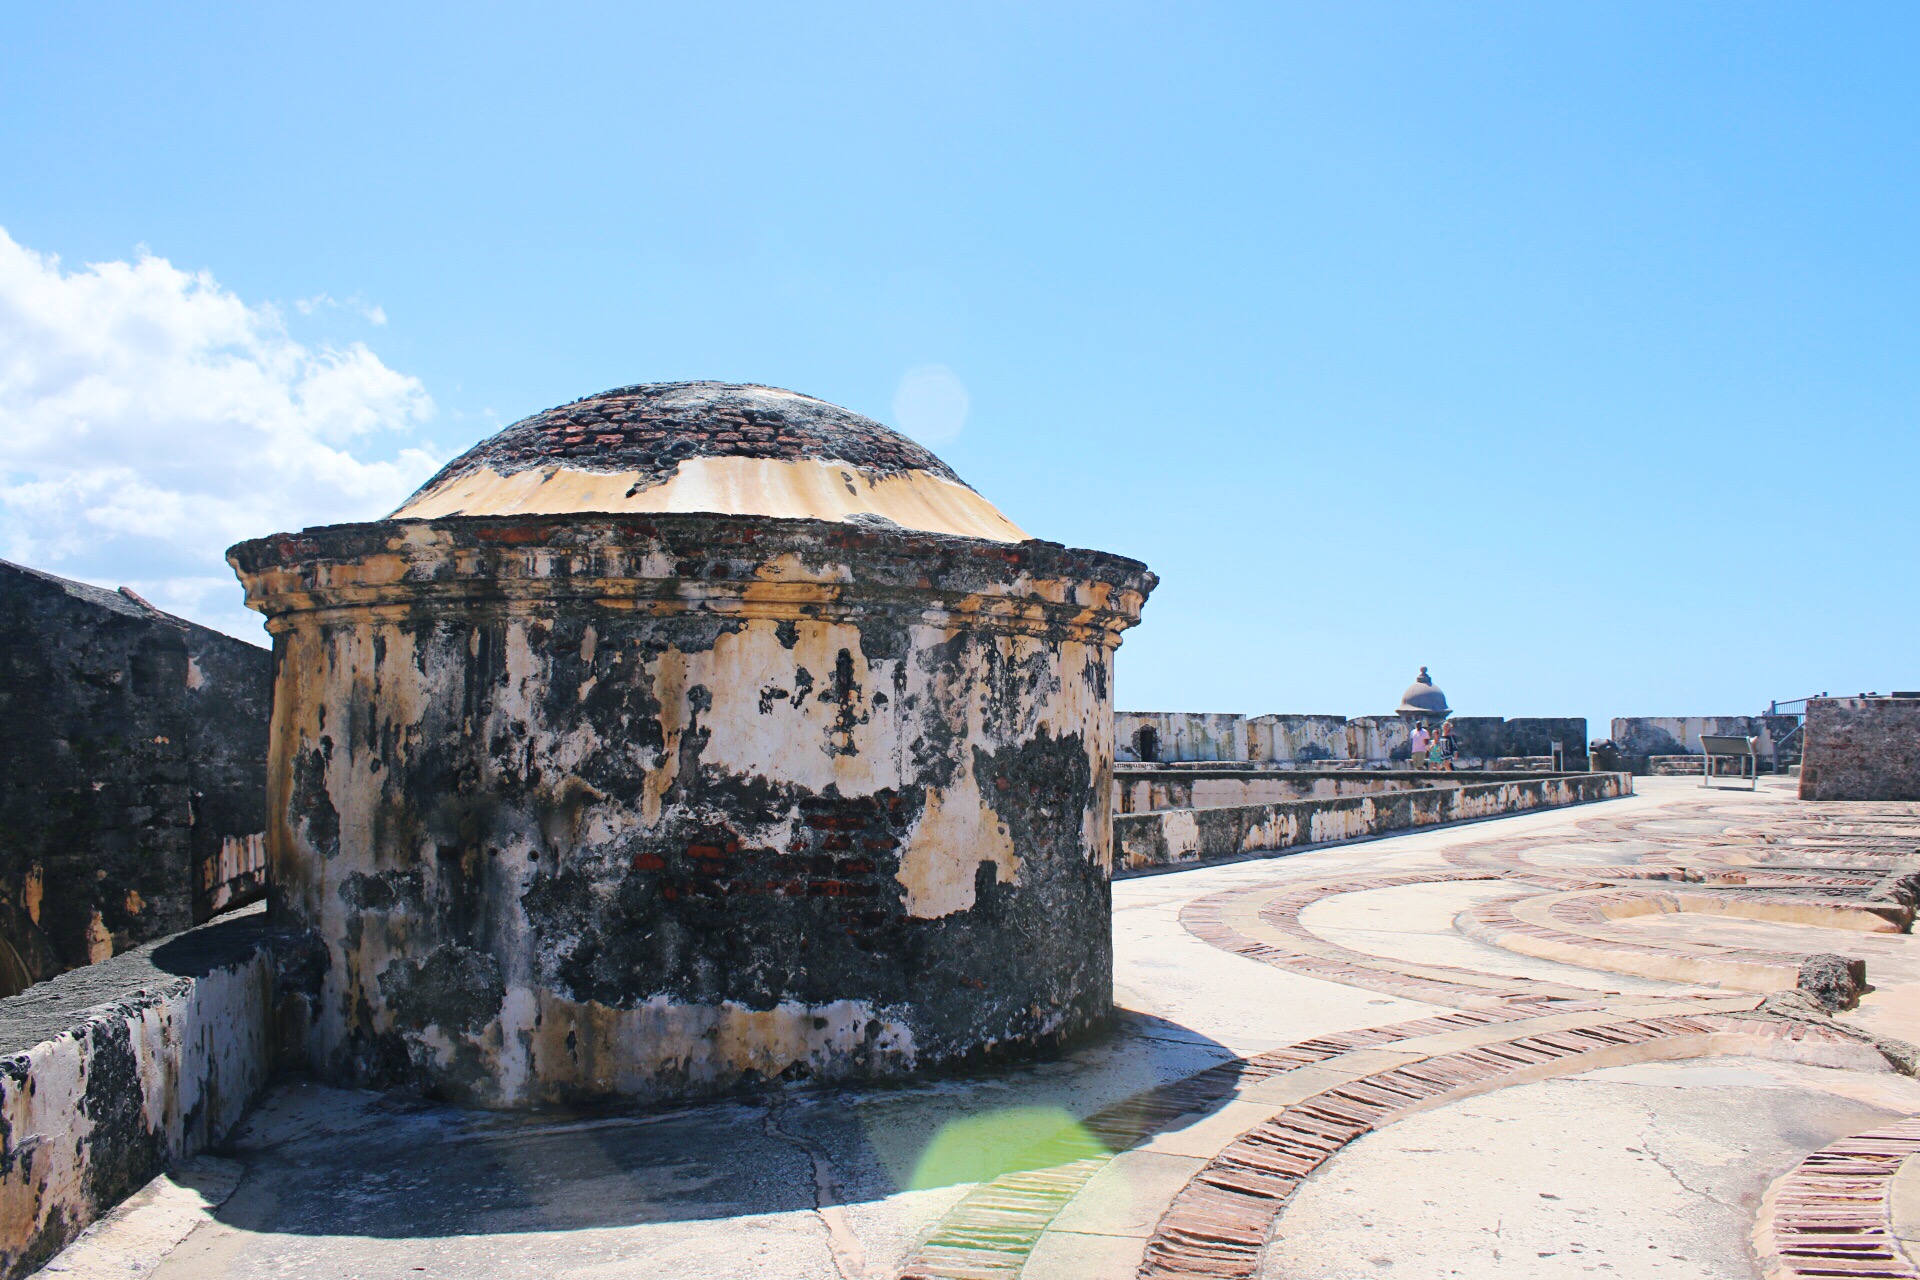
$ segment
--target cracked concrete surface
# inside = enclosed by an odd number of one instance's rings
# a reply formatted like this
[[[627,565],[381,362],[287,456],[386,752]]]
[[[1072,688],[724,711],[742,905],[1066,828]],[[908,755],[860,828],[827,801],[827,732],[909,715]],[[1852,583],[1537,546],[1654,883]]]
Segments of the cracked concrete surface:
[[[810,1163],[814,1190],[814,1209],[827,1235],[829,1251],[839,1280],[867,1280],[869,1273],[860,1237],[850,1224],[838,1180],[830,1157],[819,1145],[789,1131],[782,1124],[782,1112],[788,1109],[788,1099],[776,1095],[766,1101],[765,1126],[769,1134],[805,1153]]]

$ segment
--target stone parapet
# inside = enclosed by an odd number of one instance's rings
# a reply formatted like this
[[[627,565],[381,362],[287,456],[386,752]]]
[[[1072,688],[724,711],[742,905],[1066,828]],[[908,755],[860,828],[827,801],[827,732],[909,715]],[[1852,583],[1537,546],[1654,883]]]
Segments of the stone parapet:
[[[1219,765],[1150,766],[1128,764],[1115,766],[1115,813],[1124,814],[1169,809],[1232,807],[1307,799],[1386,794],[1411,790],[1458,787],[1483,783],[1511,781],[1515,770],[1445,769],[1284,769]]]
[[[1114,862],[1117,875],[1146,872],[1214,860],[1277,852],[1298,846],[1366,838],[1392,832],[1619,797],[1632,793],[1631,775],[1619,772],[1538,776],[1446,786],[1225,807],[1178,809],[1117,815],[1114,821]]]
[[[1797,760],[1799,718],[1792,715],[1760,715],[1752,716],[1679,716],[1621,717],[1611,720],[1611,739],[1616,745],[1626,766],[1637,775],[1655,774],[1655,761],[1663,758],[1702,755],[1702,736],[1757,737],[1759,757],[1763,767],[1779,770]],[[1697,765],[1676,772],[1698,774],[1701,768]]]
[[[1284,768],[1389,768],[1408,764],[1413,720],[1400,715],[1348,717],[1336,715],[1276,714],[1246,717],[1234,713],[1122,712],[1115,713],[1117,758],[1128,763],[1235,763]],[[1561,747],[1563,768],[1577,770],[1586,768],[1586,721],[1582,718],[1517,718],[1454,716],[1459,764],[1486,767],[1499,760],[1543,758],[1551,762],[1554,743]]]

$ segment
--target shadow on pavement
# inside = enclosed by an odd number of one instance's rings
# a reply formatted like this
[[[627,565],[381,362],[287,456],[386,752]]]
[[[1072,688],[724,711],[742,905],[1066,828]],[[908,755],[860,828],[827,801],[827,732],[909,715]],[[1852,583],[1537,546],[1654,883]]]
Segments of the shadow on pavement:
[[[1106,1149],[1079,1121],[1136,1093],[1228,1061],[1230,1051],[1205,1036],[1158,1018],[1123,1012],[1113,1032],[1057,1060],[959,1078],[926,1079],[895,1085],[781,1091],[669,1109],[523,1114],[481,1112],[300,1082],[285,1082],[264,1099],[223,1153],[246,1162],[247,1176],[216,1217],[239,1230],[296,1235],[420,1238],[589,1229],[812,1210],[823,1179],[839,1203],[855,1204],[1101,1153]]]

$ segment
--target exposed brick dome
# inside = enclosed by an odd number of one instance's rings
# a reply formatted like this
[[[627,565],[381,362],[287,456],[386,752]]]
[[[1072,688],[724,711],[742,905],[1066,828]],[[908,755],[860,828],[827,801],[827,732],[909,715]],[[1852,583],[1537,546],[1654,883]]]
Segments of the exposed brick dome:
[[[444,468],[394,513],[398,518],[582,512],[703,512],[897,523],[903,527],[1006,541],[1027,537],[926,448],[878,422],[813,397],[762,385],[697,381],[634,385],[610,390],[526,417],[476,445]]]
[[[503,475],[557,462],[574,469],[608,472],[636,471],[666,478],[688,457],[837,460],[883,475],[918,470],[963,483],[937,456],[883,424],[835,405],[792,391],[759,385],[692,381],[633,385],[603,392],[523,418],[459,456],[424,486],[421,493],[487,465]]]

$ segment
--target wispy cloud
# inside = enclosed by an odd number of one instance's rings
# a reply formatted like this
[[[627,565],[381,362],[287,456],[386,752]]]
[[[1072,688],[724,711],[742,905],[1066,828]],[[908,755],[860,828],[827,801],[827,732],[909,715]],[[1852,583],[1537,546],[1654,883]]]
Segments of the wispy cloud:
[[[436,456],[404,436],[433,416],[434,405],[419,380],[391,369],[363,343],[314,347],[292,340],[272,305],[246,303],[204,272],[189,273],[150,253],[67,272],[56,257],[27,250],[0,229],[0,556],[109,585],[126,581],[158,604],[239,633],[258,635],[258,624],[242,611],[222,554],[229,543],[276,530],[382,516],[434,470]],[[295,306],[344,305],[322,295]]]
[[[387,325],[388,318],[384,308],[377,304],[368,304],[356,294],[344,299],[336,299],[329,294],[322,292],[311,297],[296,300],[294,306],[301,314],[310,316],[329,309],[343,309],[356,312],[375,327]]]

